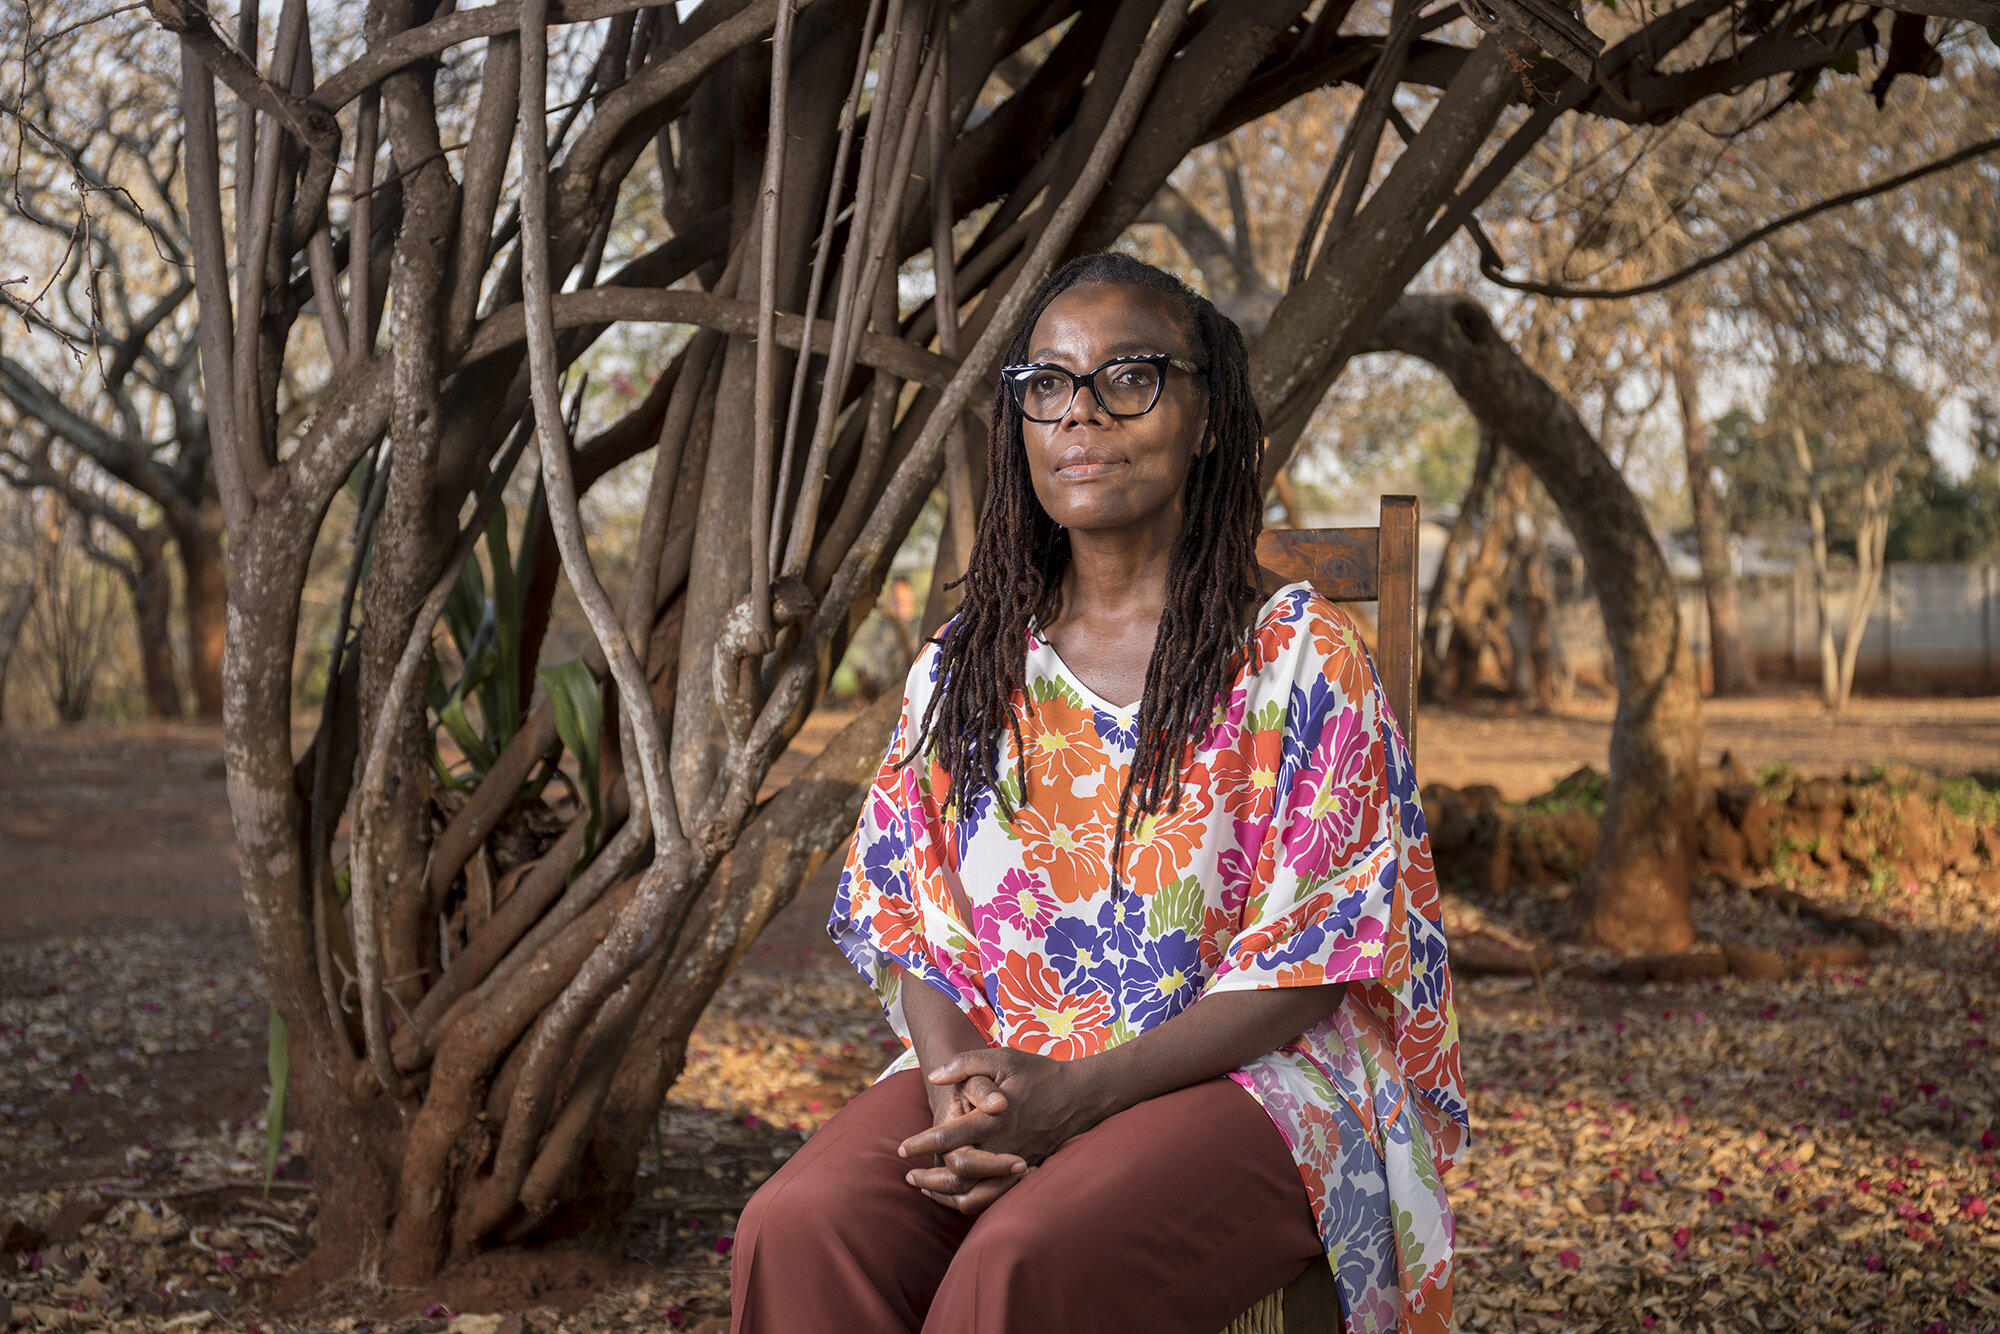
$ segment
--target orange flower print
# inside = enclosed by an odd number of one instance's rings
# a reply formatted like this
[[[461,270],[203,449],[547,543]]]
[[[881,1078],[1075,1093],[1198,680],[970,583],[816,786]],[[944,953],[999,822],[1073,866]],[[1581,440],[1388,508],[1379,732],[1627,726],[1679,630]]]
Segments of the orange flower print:
[[[1324,965],[1316,962],[1309,961],[1283,966],[1277,970],[1276,980],[1279,987],[1306,986],[1324,985],[1326,978]]]
[[[1022,860],[1029,869],[1044,872],[1051,890],[1066,904],[1088,897],[1108,882],[1109,831],[1102,822],[1063,810],[1060,803],[1041,800],[1038,794],[1036,801],[1019,809],[1012,826],[1020,841]]]
[[[1205,976],[1211,976],[1220,970],[1226,960],[1230,946],[1239,927],[1237,915],[1219,907],[1207,906],[1204,910],[1204,919],[1198,944],[1201,967]]]
[[[926,952],[926,945],[920,930],[916,928],[917,914],[915,905],[906,899],[891,895],[882,895],[872,919],[880,948],[883,952],[905,959],[922,957]]]
[[[1340,607],[1322,604],[1317,615],[1309,615],[1307,619],[1315,652],[1321,657],[1337,662],[1352,662],[1358,660],[1362,646],[1357,627],[1349,615]]]
[[[1282,758],[1282,730],[1273,729],[1264,731],[1243,731],[1232,749],[1216,757],[1213,768],[1215,792],[1223,805],[1235,819],[1253,821],[1269,819],[1273,811],[1278,769]]]
[[[1258,670],[1275,661],[1292,643],[1296,637],[1298,627],[1295,620],[1286,619],[1281,615],[1269,618],[1258,630],[1252,644],[1252,658]]]
[[[1194,764],[1184,771],[1180,808],[1146,814],[1128,828],[1124,847],[1126,884],[1141,895],[1149,895],[1182,877],[1206,834],[1206,820],[1213,807],[1210,778],[1206,765]]]
[[[1076,779],[1102,774],[1109,761],[1097,731],[1094,710],[1075,706],[1059,697],[1036,702],[1023,721],[1023,738],[1026,744],[1027,764],[1031,793],[1049,792],[1067,798]]]
[[[1056,971],[1040,957],[1009,951],[999,969],[998,988],[1001,1012],[1010,1026],[1008,1046],[1061,1060],[1072,1060],[1096,1054],[1103,1046],[1112,1017],[1111,1001],[1098,990],[1077,996],[1065,992]]]

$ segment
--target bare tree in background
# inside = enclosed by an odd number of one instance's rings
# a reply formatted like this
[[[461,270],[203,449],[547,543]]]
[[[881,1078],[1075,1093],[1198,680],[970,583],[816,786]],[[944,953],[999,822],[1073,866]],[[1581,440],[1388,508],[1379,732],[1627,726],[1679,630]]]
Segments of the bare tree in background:
[[[58,722],[77,724],[87,719],[116,626],[115,592],[105,570],[90,555],[89,519],[75,513],[50,490],[38,496],[41,538],[35,590],[24,623],[25,658],[41,681]]]
[[[1765,377],[1767,415],[1788,438],[1781,455],[1801,467],[1800,508],[1804,518],[1808,477],[1828,467],[1796,446],[1784,405],[1840,396],[1843,376],[1875,371],[1907,389],[1904,366],[1925,367],[1936,390],[1990,388],[1996,364],[1992,208],[2000,199],[2000,144],[1989,111],[2000,84],[1984,34],[1937,30],[1905,14],[1893,21],[1883,62],[1873,70],[1843,59],[1824,73],[1794,80],[1776,105],[1749,104],[1728,132],[1686,122],[1634,130],[1586,126],[1551,137],[1509,188],[1520,195],[1514,216],[1492,229],[1511,254],[1476,233],[1486,277],[1529,294],[1528,309],[1559,308],[1565,335],[1588,343],[1591,329],[1615,329],[1638,350],[1624,358],[1627,369],[1671,381],[1685,446],[1691,516],[1708,608],[1716,693],[1750,689],[1756,677],[1744,640],[1700,389],[1705,371]],[[1857,543],[1885,523],[1896,458],[1884,456],[1859,510],[1875,517],[1857,527]],[[1890,456],[1909,445],[1897,412],[1872,412],[1840,433],[1853,446],[1854,429],[1890,432]],[[1828,648],[1825,665],[1826,699],[1845,699],[1839,651]],[[1935,82],[1893,82],[1896,69],[1942,74]],[[1871,596],[1866,555],[1858,593]],[[1799,368],[1826,367],[1825,380]],[[1541,276],[1514,278],[1510,266]]]
[[[10,315],[0,329],[0,464],[37,487],[56,481],[34,450],[52,440],[82,456],[107,485],[83,488],[84,515],[108,521],[125,537],[149,713],[177,717],[183,710],[168,636],[174,608],[169,557],[180,566],[191,692],[199,715],[220,718],[226,584],[222,515],[215,486],[196,352],[193,268],[183,204],[177,76],[161,43],[139,28],[87,22],[93,12],[76,3],[16,10],[0,21],[0,50],[12,56],[3,96],[17,126],[7,146],[8,187],[0,193],[0,232],[15,264],[36,266],[39,276],[0,287]]]
[[[250,921],[281,1014],[317,1173],[343,1186],[326,1197],[307,1283],[385,1262],[391,1281],[414,1282],[498,1242],[615,1237],[641,1148],[696,1018],[737,952],[844,836],[894,720],[894,697],[860,715],[792,784],[760,804],[760,783],[817,698],[914,517],[941,480],[952,500],[935,588],[955,575],[979,490],[974,438],[1002,348],[1035,285],[1063,257],[1116,241],[1191,149],[1332,81],[1363,86],[1252,365],[1276,474],[1323,394],[1425,265],[1563,116],[1668,119],[1709,98],[1869,50],[1874,11],[1800,3],[1661,2],[1592,16],[1615,35],[1600,57],[1558,40],[1560,61],[1439,12],[1272,0],[1068,3],[1045,0],[710,0],[689,10],[624,0],[524,1],[466,10],[375,0],[353,50],[302,0],[283,0],[273,23],[248,2],[227,34],[193,0],[147,0],[154,19],[181,42],[184,181],[208,430],[232,566],[223,693],[229,788]],[[321,540],[344,542],[350,564],[321,720],[309,753],[294,761],[289,714],[301,581]],[[575,440],[576,378],[612,325],[695,328],[628,413]],[[578,495],[614,467],[653,454],[633,575],[615,590],[601,580]],[[581,603],[595,642],[583,663],[535,672],[559,580]],[[523,802],[565,752],[581,793],[552,840],[534,836]],[[518,545],[498,516],[500,493],[533,443],[538,497]],[[1658,896],[1659,862],[1612,863],[1599,889],[1610,912],[1636,887]],[[364,499],[348,532],[322,535],[332,497],[351,480]],[[440,621],[464,670],[431,694]],[[431,764],[437,728],[468,744],[456,770]],[[1616,831],[1671,799],[1634,792]],[[1411,109],[1401,149],[1386,135],[1399,91]],[[332,851],[343,814],[353,821],[344,863]]]
[[[42,581],[44,567],[53,560],[53,546],[45,526],[35,520],[35,502],[28,496],[8,488],[0,488],[0,723],[4,723],[7,680],[24,628]]]

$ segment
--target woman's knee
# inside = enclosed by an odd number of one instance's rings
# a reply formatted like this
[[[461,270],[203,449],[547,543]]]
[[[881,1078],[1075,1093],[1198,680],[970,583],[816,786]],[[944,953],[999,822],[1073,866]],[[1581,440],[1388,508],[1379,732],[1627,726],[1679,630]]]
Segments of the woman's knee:
[[[838,1170],[838,1165],[827,1161],[830,1155],[814,1155],[814,1161],[800,1162],[801,1153],[766,1181],[752,1196],[740,1215],[736,1233],[736,1250],[739,1255],[762,1239],[789,1252],[799,1245],[808,1245],[827,1231],[826,1219],[837,1216],[843,1199],[849,1196],[853,1183]]]

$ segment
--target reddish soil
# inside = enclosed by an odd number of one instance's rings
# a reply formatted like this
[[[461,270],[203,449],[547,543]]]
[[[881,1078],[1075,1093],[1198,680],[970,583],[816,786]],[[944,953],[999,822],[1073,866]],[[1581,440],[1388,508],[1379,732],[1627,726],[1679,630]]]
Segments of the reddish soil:
[[[176,723],[100,728],[37,728],[0,731],[0,889],[0,925],[11,932],[66,924],[131,920],[241,918],[242,906],[236,875],[218,724]]]

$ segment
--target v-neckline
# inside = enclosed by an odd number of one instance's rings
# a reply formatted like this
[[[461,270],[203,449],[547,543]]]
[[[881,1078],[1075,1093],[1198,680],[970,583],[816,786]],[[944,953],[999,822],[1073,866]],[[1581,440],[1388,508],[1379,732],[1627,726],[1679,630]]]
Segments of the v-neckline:
[[[1030,627],[1039,650],[1046,651],[1060,675],[1095,708],[1123,721],[1135,717],[1144,695],[1124,706],[1113,703],[1091,688],[1064,659],[1038,623]],[[1259,632],[1282,598],[1299,589],[1311,590],[1311,585],[1303,581],[1295,581],[1283,585],[1271,593],[1260,607],[1250,632],[1253,637]]]

